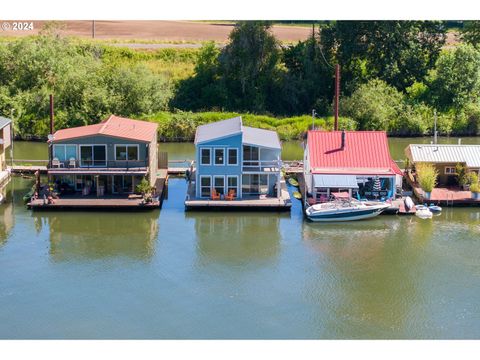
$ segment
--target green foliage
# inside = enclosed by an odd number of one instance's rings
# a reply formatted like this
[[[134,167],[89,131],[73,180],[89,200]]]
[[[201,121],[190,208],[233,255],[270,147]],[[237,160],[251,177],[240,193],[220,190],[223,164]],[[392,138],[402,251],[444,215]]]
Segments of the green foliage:
[[[463,28],[461,30],[461,39],[465,42],[474,46],[478,46],[480,43],[480,21],[476,20],[474,21],[465,21],[464,24]]]
[[[341,107],[346,114],[357,122],[360,130],[389,130],[389,126],[393,121],[399,117],[403,109],[403,99],[402,94],[392,87],[388,85],[383,81],[375,79],[357,88],[350,97],[342,100]]]
[[[468,103],[477,100],[480,93],[480,52],[471,46],[467,45],[461,45],[452,50],[446,51],[442,53],[438,60],[430,82],[431,94],[432,102],[437,108],[445,110],[451,108],[461,108]]]
[[[470,177],[468,173],[467,174],[467,170],[466,166],[460,163],[457,163],[455,167],[456,177],[457,181],[460,186],[464,186],[470,184],[469,179],[470,181]]]
[[[136,192],[141,194],[144,196],[152,192],[153,189],[146,178],[143,178],[139,184],[137,184],[136,188]]]
[[[469,177],[470,191],[474,193],[480,193],[480,187],[479,178],[477,173],[472,171],[473,172],[469,172]]]
[[[429,163],[418,163],[416,166],[416,170],[418,182],[421,188],[426,192],[431,192],[437,183],[438,172],[435,167],[435,166]]]

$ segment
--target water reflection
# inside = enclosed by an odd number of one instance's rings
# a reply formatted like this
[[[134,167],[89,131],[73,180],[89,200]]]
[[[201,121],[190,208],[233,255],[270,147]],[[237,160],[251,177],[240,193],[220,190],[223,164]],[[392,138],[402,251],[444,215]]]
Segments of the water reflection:
[[[0,206],[0,248],[5,244],[7,240],[14,225],[14,206],[11,197],[5,190],[2,193],[4,197],[4,202]]]
[[[232,213],[226,214],[218,212],[187,212],[186,217],[195,221],[194,225],[197,241],[197,249],[200,260],[208,262],[212,261],[235,265],[251,262],[266,261],[276,258],[280,251],[281,234],[279,228],[280,218],[289,216],[289,214],[254,213]]]
[[[306,244],[322,255],[323,266],[328,274],[335,274],[335,277],[315,277],[308,286],[316,290],[306,292],[310,296],[319,298],[310,299],[329,307],[333,312],[329,322],[321,327],[323,333],[318,335],[325,338],[325,333],[337,338],[408,338],[414,335],[407,332],[411,319],[411,313],[422,299],[424,290],[419,284],[424,266],[422,259],[423,250],[432,238],[434,222],[421,220],[416,218],[383,216],[373,220],[365,222],[319,226],[318,224],[304,223],[303,233]]]
[[[149,260],[154,255],[155,249],[155,244],[158,234],[158,211],[141,213],[71,212],[33,212],[32,217],[38,234],[47,226],[50,238],[50,258],[55,261],[63,261],[89,259],[99,259],[111,257],[127,257],[133,259]]]

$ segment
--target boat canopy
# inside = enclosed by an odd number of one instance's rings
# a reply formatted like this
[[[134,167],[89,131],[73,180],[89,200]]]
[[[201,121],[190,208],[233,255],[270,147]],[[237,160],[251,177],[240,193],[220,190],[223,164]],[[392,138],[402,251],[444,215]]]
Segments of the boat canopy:
[[[357,179],[355,175],[334,175],[314,174],[313,177],[314,188],[337,188],[354,189],[358,189]]]

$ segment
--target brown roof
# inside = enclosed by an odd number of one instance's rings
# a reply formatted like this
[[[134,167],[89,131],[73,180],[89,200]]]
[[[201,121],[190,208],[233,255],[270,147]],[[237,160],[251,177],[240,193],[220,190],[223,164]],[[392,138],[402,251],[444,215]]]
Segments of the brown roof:
[[[157,124],[146,121],[135,120],[111,115],[109,118],[98,124],[83,126],[59,130],[54,133],[54,141],[68,140],[76,138],[99,135],[115,137],[146,142],[150,142],[153,138],[157,130],[158,125]]]

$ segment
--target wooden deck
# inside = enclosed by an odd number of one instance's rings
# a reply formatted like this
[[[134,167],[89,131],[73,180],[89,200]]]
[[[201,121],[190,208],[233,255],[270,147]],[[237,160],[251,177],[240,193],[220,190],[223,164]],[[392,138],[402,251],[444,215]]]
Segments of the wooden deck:
[[[54,204],[46,204],[43,198],[39,198],[32,201],[27,204],[28,208],[35,210],[115,210],[136,211],[151,210],[160,208],[162,204],[168,180],[167,169],[160,169],[157,174],[157,178],[155,183],[156,193],[160,201],[146,204],[141,197],[130,197],[127,195],[106,195],[99,198],[94,195],[83,196],[79,195],[66,195],[54,200]]]
[[[262,199],[258,197],[250,197],[237,200],[228,201],[226,200],[219,200],[199,199],[194,197],[194,188],[190,182],[185,203],[186,210],[215,210],[219,211],[232,210],[238,210],[249,211],[253,210],[274,211],[290,211],[292,204],[284,179],[281,183],[281,198],[273,197],[269,197]]]

